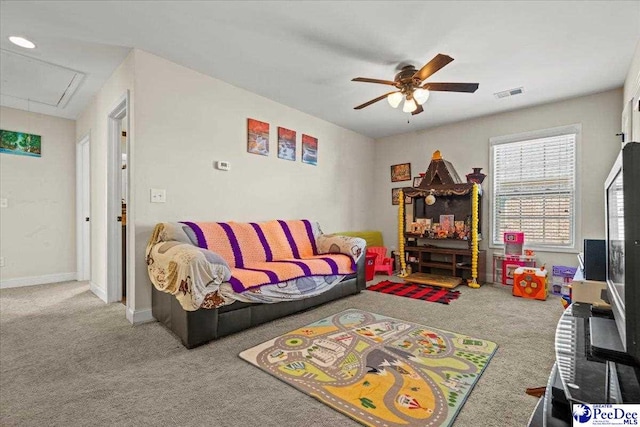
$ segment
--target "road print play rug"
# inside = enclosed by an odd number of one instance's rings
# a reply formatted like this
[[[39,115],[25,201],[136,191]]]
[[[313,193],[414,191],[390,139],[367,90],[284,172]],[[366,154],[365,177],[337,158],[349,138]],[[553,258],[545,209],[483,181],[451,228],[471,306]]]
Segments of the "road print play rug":
[[[358,421],[369,426],[447,426],[451,424],[497,348],[495,343],[360,310],[351,309],[333,315],[239,353],[240,357],[303,392]]]

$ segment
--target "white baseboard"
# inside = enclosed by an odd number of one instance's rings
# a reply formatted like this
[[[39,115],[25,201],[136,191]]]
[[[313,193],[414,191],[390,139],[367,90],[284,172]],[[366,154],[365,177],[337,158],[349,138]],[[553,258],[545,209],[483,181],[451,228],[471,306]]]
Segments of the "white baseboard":
[[[0,282],[0,289],[20,287],[64,282],[77,280],[77,275],[76,271],[71,273],[61,273],[38,276],[25,277],[2,280]]]
[[[155,320],[152,315],[152,309],[140,310],[134,311],[127,307],[126,313],[126,317],[128,321],[134,325],[150,322]]]
[[[99,298],[104,302],[107,303],[107,296],[105,290],[98,286],[94,283],[90,281],[90,290]]]

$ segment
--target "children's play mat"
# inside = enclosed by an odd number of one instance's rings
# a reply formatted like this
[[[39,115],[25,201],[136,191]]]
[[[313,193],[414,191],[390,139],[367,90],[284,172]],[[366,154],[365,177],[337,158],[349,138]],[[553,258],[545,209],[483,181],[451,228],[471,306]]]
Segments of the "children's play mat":
[[[495,343],[360,310],[352,309],[333,315],[273,339],[240,353],[240,357],[303,392],[366,425],[373,426],[439,426],[451,424],[497,348]]]

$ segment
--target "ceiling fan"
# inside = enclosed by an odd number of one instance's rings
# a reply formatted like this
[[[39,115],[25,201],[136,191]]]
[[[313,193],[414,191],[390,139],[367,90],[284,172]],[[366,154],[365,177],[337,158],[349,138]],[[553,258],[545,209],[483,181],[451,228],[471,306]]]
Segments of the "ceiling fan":
[[[454,60],[450,56],[442,54],[438,54],[418,71],[413,65],[405,65],[395,77],[393,81],[359,77],[352,79],[352,81],[365,82],[389,85],[399,89],[388,93],[357,106],[353,109],[359,110],[375,103],[385,98],[393,108],[397,108],[404,97],[405,101],[403,107],[403,111],[415,115],[424,111],[422,106],[427,100],[429,96],[429,91],[440,91],[473,93],[479,88],[479,83],[423,83],[423,81]]]

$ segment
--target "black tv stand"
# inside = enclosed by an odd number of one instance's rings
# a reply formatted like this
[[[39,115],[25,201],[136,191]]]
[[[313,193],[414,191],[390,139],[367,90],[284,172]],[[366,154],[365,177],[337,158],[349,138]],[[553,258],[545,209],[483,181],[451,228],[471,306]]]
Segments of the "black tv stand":
[[[528,427],[540,427],[544,426],[565,427],[572,426],[572,405],[580,403],[586,404],[607,403],[640,403],[640,389],[638,369],[611,359],[611,337],[618,337],[617,329],[612,333],[607,318],[593,317],[590,304],[573,303],[563,314],[558,323],[555,340],[556,361],[549,378],[545,394],[540,400],[529,421]]]

